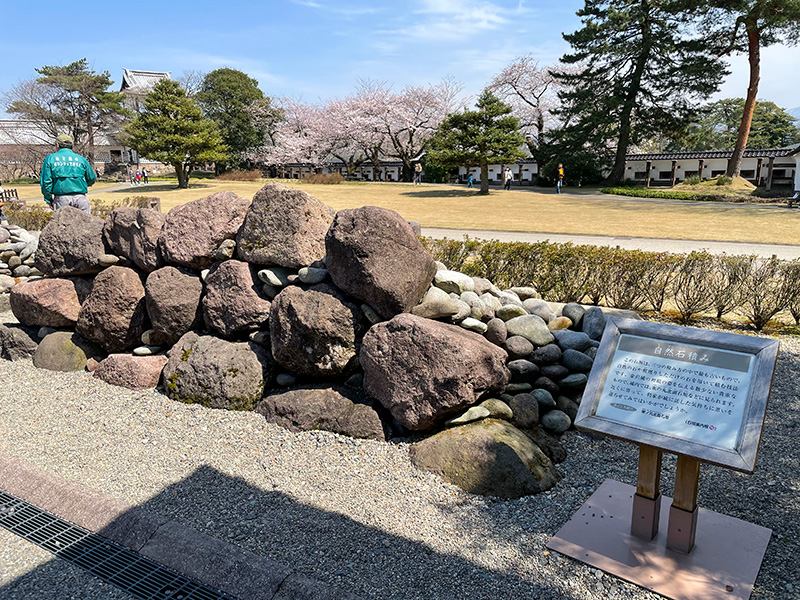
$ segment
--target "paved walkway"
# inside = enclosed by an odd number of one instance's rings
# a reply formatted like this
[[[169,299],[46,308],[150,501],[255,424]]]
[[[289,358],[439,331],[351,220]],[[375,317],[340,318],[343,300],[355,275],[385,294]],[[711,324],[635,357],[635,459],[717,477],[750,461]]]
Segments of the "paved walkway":
[[[626,249],[638,249],[652,251],[665,251],[683,253],[704,249],[714,254],[753,254],[768,258],[773,256],[785,260],[800,258],[800,245],[778,244],[765,244],[722,241],[661,239],[613,236],[545,233],[541,232],[522,232],[471,230],[463,230],[422,227],[421,235],[436,238],[462,239],[465,235],[476,239],[487,240],[534,242],[547,240],[560,243],[569,242],[581,245],[611,246]]]
[[[122,183],[115,186],[98,189],[89,189],[86,195],[90,195],[100,193],[104,193],[127,189],[133,189],[146,188],[147,184],[136,185],[128,183]],[[20,198],[20,200],[31,201],[43,201],[43,195],[38,195],[40,196],[32,197]]]

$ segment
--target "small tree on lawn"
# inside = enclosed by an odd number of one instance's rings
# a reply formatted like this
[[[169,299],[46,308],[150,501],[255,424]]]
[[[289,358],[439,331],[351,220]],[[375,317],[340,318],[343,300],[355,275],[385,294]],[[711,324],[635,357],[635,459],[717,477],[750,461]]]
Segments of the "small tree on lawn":
[[[192,99],[188,98],[177,82],[170,80],[160,80],[145,98],[144,109],[125,129],[129,137],[128,144],[142,155],[174,167],[177,175],[179,188],[187,188],[190,174],[199,164],[229,160],[228,150],[215,123],[203,117],[201,109]]]
[[[488,164],[513,162],[524,155],[520,150],[525,141],[519,132],[519,120],[511,114],[512,108],[501,101],[490,91],[483,91],[476,104],[477,110],[466,110],[448,115],[441,124],[433,141],[429,158],[440,164],[455,166],[481,166],[481,186],[479,194],[488,194]]]

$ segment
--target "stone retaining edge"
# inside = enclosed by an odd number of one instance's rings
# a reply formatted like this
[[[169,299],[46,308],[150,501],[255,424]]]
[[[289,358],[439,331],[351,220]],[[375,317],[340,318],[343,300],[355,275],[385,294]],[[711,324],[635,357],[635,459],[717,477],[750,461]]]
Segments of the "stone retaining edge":
[[[132,506],[120,500],[48,472],[0,450],[0,489],[78,526],[95,533],[181,574],[241,600],[361,600],[331,586],[298,574],[291,568],[198,531],[181,523],[161,516],[139,506]]]

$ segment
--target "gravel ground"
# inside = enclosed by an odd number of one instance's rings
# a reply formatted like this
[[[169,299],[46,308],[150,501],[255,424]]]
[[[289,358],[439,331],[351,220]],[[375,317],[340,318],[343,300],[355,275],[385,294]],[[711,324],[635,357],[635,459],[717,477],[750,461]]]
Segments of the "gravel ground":
[[[358,441],[325,432],[293,433],[269,424],[258,414],[227,412],[173,402],[155,391],[135,392],[107,385],[85,373],[60,374],[35,369],[29,361],[0,363],[0,448],[52,472],[190,525],[201,531],[279,561],[311,577],[371,599],[554,599],[587,600],[599,598],[654,600],[661,597],[546,549],[545,544],[607,477],[635,485],[638,448],[629,443],[593,439],[573,431],[565,435],[568,459],[558,467],[565,478],[548,493],[507,502],[470,495],[410,465],[407,442]],[[700,506],[774,529],[752,598],[774,600],[800,598],[800,579],[796,560],[800,553],[800,404],[796,383],[800,374],[800,339],[781,336],[781,351],[755,475],[748,476],[708,465],[701,467]],[[36,593],[38,576],[75,577],[67,564],[47,563],[40,551],[0,531],[0,598],[48,598],[48,593]],[[667,454],[664,467],[664,493],[671,495],[675,459]],[[28,575],[24,575],[19,556],[29,555]],[[14,319],[8,314],[0,314],[0,322]]]

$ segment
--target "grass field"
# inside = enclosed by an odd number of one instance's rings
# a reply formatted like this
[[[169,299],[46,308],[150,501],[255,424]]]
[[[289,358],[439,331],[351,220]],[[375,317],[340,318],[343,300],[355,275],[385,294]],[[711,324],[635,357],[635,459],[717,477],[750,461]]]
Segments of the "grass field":
[[[345,183],[337,185],[314,185],[291,181],[281,182],[305,191],[337,210],[372,205],[393,209],[409,220],[420,222],[423,226],[460,229],[534,232],[772,243],[800,244],[800,211],[791,211],[782,207],[761,207],[754,205],[665,202],[587,195],[585,190],[557,195],[550,190],[532,191],[503,191],[495,188],[487,198],[463,187],[436,185],[413,186],[406,184],[374,183]],[[93,195],[107,201],[134,195],[160,196],[164,213],[173,207],[218,191],[229,190],[250,199],[266,181],[240,182],[204,180],[191,183],[189,190],[178,190],[172,182],[158,182],[145,186]]]

